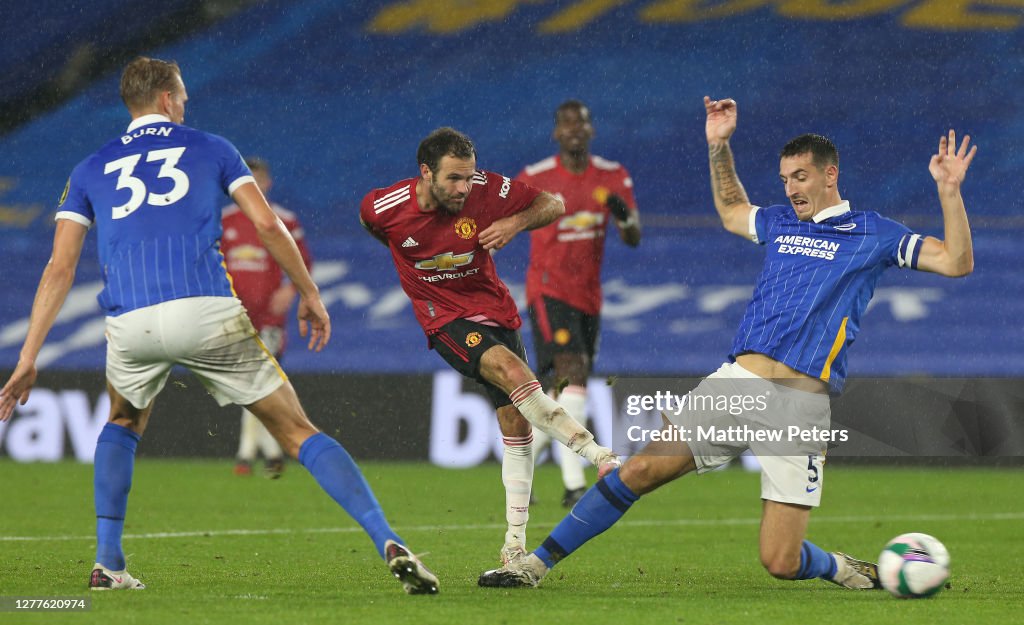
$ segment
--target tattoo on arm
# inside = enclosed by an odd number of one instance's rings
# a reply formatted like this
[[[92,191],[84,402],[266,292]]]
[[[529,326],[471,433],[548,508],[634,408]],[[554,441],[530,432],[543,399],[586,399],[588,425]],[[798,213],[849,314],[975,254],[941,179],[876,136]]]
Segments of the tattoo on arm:
[[[749,204],[749,201],[737,175],[730,147],[727,143],[710,144],[709,153],[712,188],[715,199],[720,207],[725,207],[737,204]]]

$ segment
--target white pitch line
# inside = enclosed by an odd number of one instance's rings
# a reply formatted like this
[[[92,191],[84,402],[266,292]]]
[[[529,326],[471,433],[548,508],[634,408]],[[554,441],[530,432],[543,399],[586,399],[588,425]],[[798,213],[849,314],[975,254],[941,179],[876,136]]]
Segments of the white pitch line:
[[[1024,521],[1024,511],[982,514],[938,514],[871,516],[824,516],[812,517],[812,523],[850,523],[906,521],[949,522],[974,521]],[[123,539],[154,539],[208,537],[340,533],[355,533],[364,531],[359,527],[335,527],[329,528],[286,529],[240,529],[124,534]],[[654,520],[646,521],[623,521],[615,525],[623,527],[661,527],[739,525],[758,525],[761,519],[754,517],[742,518]],[[506,524],[467,524],[463,525],[432,525],[395,527],[396,531],[405,532],[428,531],[461,531],[506,529]],[[0,542],[77,541],[95,541],[95,535],[84,536],[0,536]],[[537,528],[554,527],[553,523],[535,523],[530,527]]]

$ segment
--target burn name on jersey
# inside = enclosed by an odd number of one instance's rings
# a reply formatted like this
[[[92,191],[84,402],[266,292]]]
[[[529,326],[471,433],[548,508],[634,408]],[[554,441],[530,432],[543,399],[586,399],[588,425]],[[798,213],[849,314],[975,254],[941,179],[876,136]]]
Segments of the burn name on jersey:
[[[840,247],[840,243],[811,237],[792,235],[779,235],[774,242],[779,244],[778,253],[785,254],[800,255],[832,261]]]
[[[174,127],[162,127],[156,128],[149,126],[140,128],[129,134],[123,135],[121,138],[122,144],[127,145],[135,139],[145,136],[160,136],[169,137]]]

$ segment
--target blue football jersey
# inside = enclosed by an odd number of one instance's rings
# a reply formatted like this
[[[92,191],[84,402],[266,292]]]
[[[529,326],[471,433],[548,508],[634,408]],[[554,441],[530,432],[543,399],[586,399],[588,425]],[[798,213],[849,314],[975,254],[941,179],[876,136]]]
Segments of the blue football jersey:
[[[112,317],[132,310],[179,298],[202,296],[234,296],[219,247],[222,232],[220,206],[238,186],[255,180],[237,150],[226,139],[171,122],[162,115],[147,115],[134,120],[124,135],[110,142],[74,167],[56,212],[56,219],[70,219],[87,226],[96,224],[104,287],[98,298],[101,308]]]
[[[732,346],[730,360],[745,352],[761,353],[812,377],[828,382],[832,391],[840,392],[846,377],[847,349],[853,342],[859,330],[861,317],[868,304],[881,273],[890,266],[916,269],[922,239],[903,225],[872,212],[851,211],[847,201],[820,212],[809,222],[800,221],[791,206],[780,205],[752,209],[750,217],[750,236],[753,241],[768,248],[765,264]]]

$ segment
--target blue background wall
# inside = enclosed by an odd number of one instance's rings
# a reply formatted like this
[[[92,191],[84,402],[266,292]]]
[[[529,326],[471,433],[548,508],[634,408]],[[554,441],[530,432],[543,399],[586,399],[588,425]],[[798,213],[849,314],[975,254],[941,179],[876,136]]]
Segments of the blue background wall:
[[[427,371],[443,366],[426,344],[398,287],[387,251],[360,231],[357,204],[367,190],[416,174],[415,149],[420,139],[437,125],[455,125],[475,138],[481,167],[509,174],[554,152],[550,136],[552,111],[564,98],[579,97],[591,106],[597,131],[593,152],[623,162],[633,174],[646,237],[637,251],[610,239],[605,274],[609,284],[599,371],[623,373],[703,373],[722,362],[761,264],[762,250],[718,230],[708,184],[701,96],[734,97],[740,104],[740,127],[733,141],[739,172],[753,202],[765,205],[786,201],[778,177],[778,150],[788,138],[810,130],[831,136],[841,149],[840,192],[855,208],[877,210],[927,234],[942,236],[941,215],[927,164],[940,136],[950,126],[974,136],[980,151],[963,190],[975,233],[976,273],[962,281],[894,271],[885,276],[851,356],[851,374],[1024,375],[1023,281],[1019,275],[1024,118],[1016,104],[1024,92],[1023,11],[983,3],[913,1],[611,2],[603,12],[592,2],[338,2],[309,0],[262,3],[172,46],[146,52],[181,63],[190,97],[185,123],[229,137],[243,153],[269,158],[277,181],[272,198],[297,211],[305,222],[335,326],[335,340],[325,353],[309,355],[294,340],[285,360],[292,371]],[[118,97],[116,72],[53,112],[0,138],[0,228],[6,295],[0,305],[0,368],[14,366],[38,275],[49,254],[52,207],[76,161],[125,129],[128,119]],[[53,368],[102,368],[102,321],[94,300],[99,277],[91,245],[84,257],[76,289],[43,354],[44,365]],[[499,270],[515,292],[521,290],[528,246],[524,237],[499,254]]]

